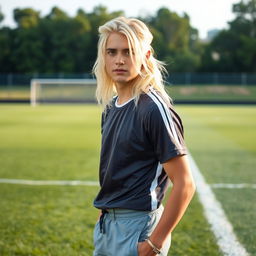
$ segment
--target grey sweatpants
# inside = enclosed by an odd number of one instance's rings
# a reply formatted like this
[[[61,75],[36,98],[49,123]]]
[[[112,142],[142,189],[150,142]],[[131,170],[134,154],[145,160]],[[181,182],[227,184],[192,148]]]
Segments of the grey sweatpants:
[[[94,231],[94,244],[95,248],[93,256],[137,256],[138,254],[137,246],[139,242],[145,241],[150,235],[153,231],[159,220],[162,214],[163,210],[163,206],[160,206],[158,209],[150,212],[142,211],[124,210],[118,209],[114,210],[110,210],[105,214],[103,219],[97,222]],[[162,250],[161,256],[166,256],[171,244],[171,240],[167,241]]]

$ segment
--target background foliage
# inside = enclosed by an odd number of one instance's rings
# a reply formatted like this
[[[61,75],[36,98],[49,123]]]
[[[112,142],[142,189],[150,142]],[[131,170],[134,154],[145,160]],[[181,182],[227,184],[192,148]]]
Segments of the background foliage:
[[[39,12],[31,8],[15,9],[13,15],[17,27],[13,28],[0,26],[0,73],[81,73],[90,72],[96,57],[99,25],[117,16],[125,15],[124,11],[110,12],[106,7],[99,5],[89,14],[80,8],[73,18],[57,7],[53,7],[50,13],[42,17]],[[233,11],[236,15],[235,19],[229,22],[229,28],[220,32],[211,42],[200,42],[197,29],[191,26],[189,16],[185,13],[181,16],[167,8],[161,8],[152,16],[140,18],[148,24],[154,36],[153,46],[159,59],[165,61],[169,72],[192,72],[196,71],[219,72],[256,72],[256,0],[246,0],[233,5]],[[0,25],[4,18],[4,14],[0,12]]]

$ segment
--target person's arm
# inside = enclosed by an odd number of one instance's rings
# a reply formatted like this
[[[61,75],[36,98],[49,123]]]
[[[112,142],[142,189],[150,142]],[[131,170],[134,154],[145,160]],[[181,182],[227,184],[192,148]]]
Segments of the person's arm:
[[[195,184],[192,177],[187,157],[185,156],[178,156],[171,159],[163,164],[164,169],[172,182],[173,186],[166,203],[165,208],[159,222],[153,232],[149,238],[152,243],[159,249],[163,247],[164,243],[169,237],[171,233],[181,219],[193,196],[195,191]],[[153,251],[151,246],[146,241],[138,244],[138,256],[154,256],[156,255]]]

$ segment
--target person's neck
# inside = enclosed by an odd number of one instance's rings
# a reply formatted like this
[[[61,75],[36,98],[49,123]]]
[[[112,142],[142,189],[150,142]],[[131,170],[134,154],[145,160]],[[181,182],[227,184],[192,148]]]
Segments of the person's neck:
[[[118,98],[117,104],[121,105],[128,101],[132,98],[132,92],[133,84],[117,84],[116,87]]]

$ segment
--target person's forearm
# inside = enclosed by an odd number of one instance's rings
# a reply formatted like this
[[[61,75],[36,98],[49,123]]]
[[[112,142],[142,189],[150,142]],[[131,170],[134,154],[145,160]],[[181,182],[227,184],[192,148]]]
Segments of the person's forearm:
[[[174,184],[168,199],[166,203],[165,208],[162,215],[160,220],[150,237],[150,239],[157,247],[161,248],[166,240],[174,229],[184,214],[186,209],[190,202],[192,198],[195,191],[195,186],[193,181],[181,184]]]

